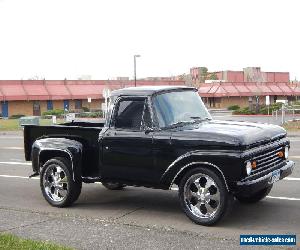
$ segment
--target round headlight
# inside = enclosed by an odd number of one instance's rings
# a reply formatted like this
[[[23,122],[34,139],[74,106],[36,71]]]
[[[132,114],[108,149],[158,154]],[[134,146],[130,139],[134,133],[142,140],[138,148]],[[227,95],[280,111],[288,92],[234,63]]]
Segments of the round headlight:
[[[285,159],[288,159],[289,151],[289,149],[287,145],[285,148]]]
[[[246,171],[247,175],[250,175],[252,170],[252,166],[250,161],[247,161],[246,166]]]

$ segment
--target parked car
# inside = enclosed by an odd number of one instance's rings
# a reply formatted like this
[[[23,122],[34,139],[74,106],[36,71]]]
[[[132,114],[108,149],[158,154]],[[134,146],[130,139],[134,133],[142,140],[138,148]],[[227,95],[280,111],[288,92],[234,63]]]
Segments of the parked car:
[[[74,122],[51,126],[25,126],[24,133],[25,155],[27,161],[32,161],[33,175],[40,175],[40,186],[44,197],[51,206],[62,207],[71,205],[80,195],[82,183],[101,182],[109,189],[118,190],[127,186],[141,186],[168,190],[174,185],[178,185],[180,203],[184,212],[193,222],[203,225],[211,225],[217,222],[226,214],[234,198],[244,203],[252,203],[260,201],[270,192],[274,183],[292,173],[294,162],[287,160],[290,144],[285,130],[278,126],[255,123],[213,120],[204,105],[195,88],[166,86],[168,87],[149,87],[123,88],[112,92],[109,101],[107,117],[105,123],[94,123]]]

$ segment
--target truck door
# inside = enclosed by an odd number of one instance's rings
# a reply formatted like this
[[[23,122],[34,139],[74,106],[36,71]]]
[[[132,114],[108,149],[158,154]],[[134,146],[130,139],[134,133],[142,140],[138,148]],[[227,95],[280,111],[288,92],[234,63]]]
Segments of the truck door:
[[[144,183],[152,183],[155,178],[155,175],[153,169],[153,137],[152,132],[145,132],[146,123],[151,120],[147,99],[138,97],[124,97],[119,100],[115,108],[109,128],[103,137],[103,157],[102,176],[103,178],[120,180],[131,181],[135,182],[140,181]]]

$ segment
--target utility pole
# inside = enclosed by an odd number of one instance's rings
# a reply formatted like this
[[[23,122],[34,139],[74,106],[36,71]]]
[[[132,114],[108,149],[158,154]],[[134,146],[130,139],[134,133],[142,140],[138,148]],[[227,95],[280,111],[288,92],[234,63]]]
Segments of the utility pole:
[[[139,55],[134,55],[134,85],[136,88],[136,58],[141,56]]]

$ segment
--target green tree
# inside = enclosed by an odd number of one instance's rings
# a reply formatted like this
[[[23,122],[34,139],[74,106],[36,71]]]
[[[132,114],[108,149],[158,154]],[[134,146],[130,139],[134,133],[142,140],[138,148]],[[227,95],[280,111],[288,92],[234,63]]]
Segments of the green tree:
[[[212,74],[211,72],[209,79],[212,80],[218,80],[217,74],[214,72]]]

